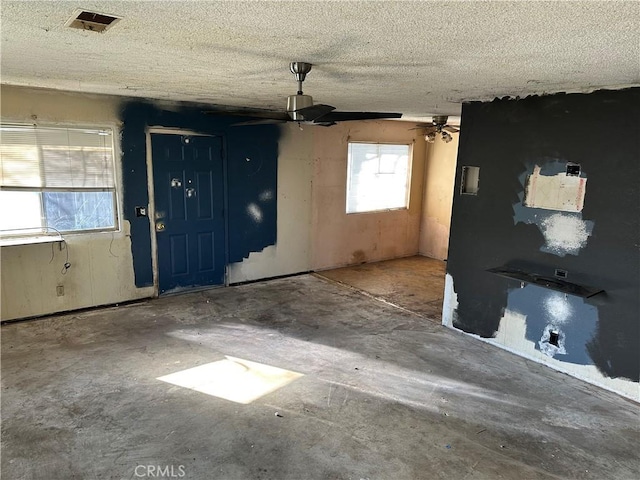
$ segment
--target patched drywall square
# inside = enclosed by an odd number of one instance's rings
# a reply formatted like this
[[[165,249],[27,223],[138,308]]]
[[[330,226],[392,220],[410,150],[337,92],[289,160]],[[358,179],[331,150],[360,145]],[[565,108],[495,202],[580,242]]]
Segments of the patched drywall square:
[[[528,207],[571,212],[582,212],[586,190],[586,178],[581,177],[564,173],[559,173],[555,175],[542,175],[540,166],[536,165],[532,174],[528,177],[525,190],[524,205]]]

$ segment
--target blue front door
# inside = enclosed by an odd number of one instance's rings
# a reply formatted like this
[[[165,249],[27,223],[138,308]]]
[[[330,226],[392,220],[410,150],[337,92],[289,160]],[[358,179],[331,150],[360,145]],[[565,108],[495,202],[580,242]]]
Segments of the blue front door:
[[[223,284],[225,279],[225,224],[224,220],[223,139],[218,136],[190,136],[174,134],[151,134],[155,206],[155,224],[157,247],[159,294],[182,288]]]

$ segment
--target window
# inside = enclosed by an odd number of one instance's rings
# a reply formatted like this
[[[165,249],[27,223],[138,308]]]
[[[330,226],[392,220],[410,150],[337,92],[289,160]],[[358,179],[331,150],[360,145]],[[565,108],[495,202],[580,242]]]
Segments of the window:
[[[408,208],[410,179],[410,145],[355,143],[349,143],[348,155],[347,200],[346,213],[355,213]]]
[[[112,230],[117,228],[117,214],[115,184],[113,134],[111,129],[95,129],[61,128],[14,125],[1,125],[0,133],[0,235],[34,236],[55,232],[64,233],[82,231]]]

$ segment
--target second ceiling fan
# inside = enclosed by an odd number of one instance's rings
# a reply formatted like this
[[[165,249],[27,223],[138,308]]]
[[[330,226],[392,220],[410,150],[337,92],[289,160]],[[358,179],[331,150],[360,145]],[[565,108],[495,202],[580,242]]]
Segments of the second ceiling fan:
[[[446,143],[451,142],[453,138],[449,132],[454,133],[459,132],[459,129],[447,124],[449,116],[443,115],[432,117],[432,124],[418,127],[419,128],[425,128],[425,140],[430,143],[434,143],[437,135],[441,135],[442,140]]]
[[[235,125],[252,125],[289,122],[325,126],[331,126],[338,122],[375,119],[389,119],[402,117],[402,113],[370,112],[346,112],[336,111],[334,106],[323,104],[314,104],[311,96],[303,93],[302,84],[312,67],[312,63],[302,62],[290,62],[290,70],[295,76],[298,86],[297,94],[288,96],[286,110],[281,112],[275,111],[250,111],[243,114],[247,116],[260,117],[261,119],[242,122]]]

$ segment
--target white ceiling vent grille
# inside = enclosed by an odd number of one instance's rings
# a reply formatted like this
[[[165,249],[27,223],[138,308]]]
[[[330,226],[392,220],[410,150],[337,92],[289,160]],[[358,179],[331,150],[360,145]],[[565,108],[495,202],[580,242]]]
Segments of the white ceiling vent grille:
[[[73,28],[98,32],[103,32],[117,23],[120,19],[120,17],[77,9],[74,12],[71,18],[66,22],[65,26]]]

